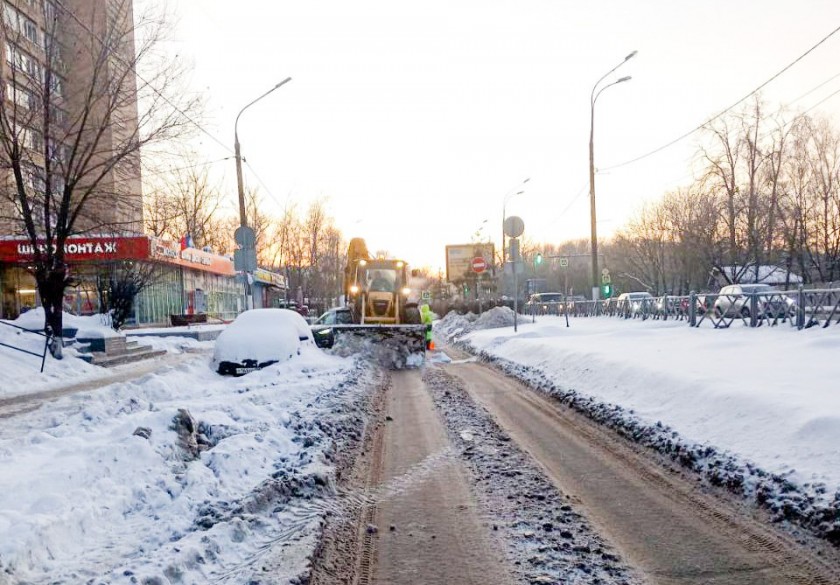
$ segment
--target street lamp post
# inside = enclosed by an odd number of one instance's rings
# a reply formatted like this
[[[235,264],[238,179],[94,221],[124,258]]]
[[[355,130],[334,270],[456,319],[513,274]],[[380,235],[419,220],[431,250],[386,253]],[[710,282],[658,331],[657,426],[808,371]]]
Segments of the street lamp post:
[[[235,120],[235,156],[240,217],[240,226],[247,226],[247,216],[245,206],[244,190],[240,150],[240,145],[238,137],[238,121],[243,112],[248,108],[273,92],[289,81],[291,81],[291,77],[288,77],[260,96],[249,103],[240,110]]]
[[[247,239],[247,245],[241,245],[240,253],[244,257],[250,257],[254,245],[253,232],[248,230],[248,225],[243,182],[240,145],[238,137],[238,121],[244,111],[291,80],[292,77],[288,77],[254,100],[241,109],[236,118],[234,130],[235,138],[235,158],[237,178],[238,198],[240,217],[240,229],[242,237]],[[249,280],[248,270],[243,270],[245,294],[245,308],[253,308],[254,304],[253,288]],[[238,240],[237,243],[245,243],[246,240]],[[252,234],[246,237],[246,232]]]
[[[623,77],[614,82],[609,84],[598,90],[598,86],[604,79],[637,54],[637,51],[633,51],[625,57],[623,61],[614,67],[597,81],[592,90],[590,104],[591,108],[589,151],[590,210],[591,216],[591,252],[592,274],[592,300],[599,300],[599,295],[598,249],[596,219],[595,178],[594,155],[594,110],[596,100],[604,90],[614,85],[631,80],[630,76]]]

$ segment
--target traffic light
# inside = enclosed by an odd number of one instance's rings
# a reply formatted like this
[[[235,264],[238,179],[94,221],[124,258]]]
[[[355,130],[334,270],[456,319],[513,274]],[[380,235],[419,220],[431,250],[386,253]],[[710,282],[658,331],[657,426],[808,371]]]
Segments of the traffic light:
[[[543,258],[541,253],[537,253],[535,257],[534,262],[535,266],[539,266],[542,264]]]
[[[602,297],[606,298],[610,298],[612,295],[613,290],[611,284],[602,284],[601,289]]]

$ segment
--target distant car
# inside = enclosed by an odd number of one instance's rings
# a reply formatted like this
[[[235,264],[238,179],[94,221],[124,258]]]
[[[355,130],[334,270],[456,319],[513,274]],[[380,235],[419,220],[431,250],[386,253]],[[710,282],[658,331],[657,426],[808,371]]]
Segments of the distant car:
[[[552,293],[539,293],[531,295],[525,306],[527,314],[546,315],[558,315],[562,313],[565,305],[565,301],[563,293],[550,292]]]
[[[325,348],[330,348],[334,345],[335,339],[334,329],[330,326],[336,325],[351,324],[353,323],[351,312],[349,307],[341,307],[328,310],[323,314],[312,324],[311,329],[315,343],[318,347]]]
[[[698,315],[702,315],[711,310],[714,296],[710,294],[706,293],[696,294],[695,308]]]
[[[753,300],[755,296],[756,318],[779,316],[784,315],[787,310],[792,307],[795,303],[791,298],[769,285],[757,283],[758,284],[736,284],[724,286],[721,290],[713,306],[715,316],[719,318],[726,317],[733,317],[750,318],[753,305]]]
[[[618,311],[626,316],[631,316],[645,312],[649,313],[653,313],[654,307],[654,297],[648,292],[635,292],[623,293],[618,296],[616,302]]]
[[[306,347],[314,347],[315,343],[308,325],[300,314],[295,311],[285,309],[268,308],[248,310],[238,316],[219,336],[216,341],[212,363],[218,374],[240,376],[260,369],[275,363],[286,361],[299,354]]]
[[[688,313],[689,302],[689,298],[684,296],[668,295],[664,295],[657,298],[655,304],[656,313],[660,315],[684,315]]]

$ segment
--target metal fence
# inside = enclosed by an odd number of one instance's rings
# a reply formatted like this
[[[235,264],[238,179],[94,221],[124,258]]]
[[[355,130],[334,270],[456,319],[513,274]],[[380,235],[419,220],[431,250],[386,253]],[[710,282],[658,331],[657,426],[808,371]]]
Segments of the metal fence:
[[[727,328],[736,323],[751,327],[787,325],[799,329],[818,327],[824,328],[840,322],[840,289],[800,289],[787,291],[765,291],[739,294],[695,293],[683,296],[669,295],[645,299],[610,299],[595,301],[578,301],[568,303],[564,308],[570,316],[579,317],[607,316],[627,319],[652,320],[681,320],[694,327],[706,325],[716,328]]]
[[[40,372],[43,372],[48,349],[52,337],[41,331],[33,331],[4,321],[0,321],[0,325],[6,326],[17,330],[20,335],[25,333],[36,337],[29,339],[36,340],[38,336],[39,336],[44,338],[44,343],[43,350],[39,353],[30,350],[23,347],[0,342],[0,346],[1,346],[36,357],[41,358]]]

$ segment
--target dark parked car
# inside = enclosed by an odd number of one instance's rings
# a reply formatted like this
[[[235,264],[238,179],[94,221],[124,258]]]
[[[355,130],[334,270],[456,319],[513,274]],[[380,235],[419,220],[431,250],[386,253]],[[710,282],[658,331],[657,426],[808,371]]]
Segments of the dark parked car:
[[[323,348],[330,348],[334,345],[335,339],[334,331],[331,325],[339,325],[352,324],[353,322],[351,313],[349,307],[342,307],[329,310],[320,316],[311,327],[316,346]]]

